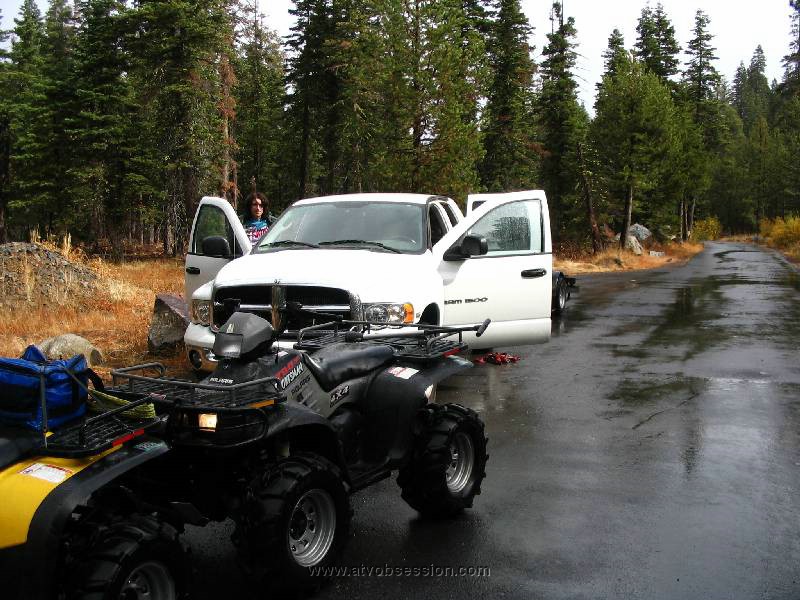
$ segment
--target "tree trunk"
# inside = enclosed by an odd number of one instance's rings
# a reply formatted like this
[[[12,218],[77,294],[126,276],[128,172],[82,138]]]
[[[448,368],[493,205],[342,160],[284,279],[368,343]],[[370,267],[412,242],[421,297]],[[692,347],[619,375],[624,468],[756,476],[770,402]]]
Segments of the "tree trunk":
[[[692,197],[691,202],[691,206],[688,213],[687,232],[687,239],[689,239],[693,230],[694,222],[694,216],[696,204],[696,200],[695,197]]]
[[[601,251],[603,247],[603,240],[597,223],[593,205],[591,185],[584,163],[582,143],[577,143],[577,156],[580,167],[581,182],[590,230],[593,251],[594,255]]]
[[[6,206],[7,202],[4,198],[0,197],[0,244],[5,244],[8,240],[7,231],[5,223]]]
[[[620,248],[625,249],[627,245],[628,233],[631,223],[633,199],[633,184],[629,182],[628,187],[625,208],[625,213],[623,225],[623,229],[620,235]]]
[[[680,224],[679,239],[681,242],[685,241],[685,200],[683,196],[681,196],[679,207],[679,218]]]
[[[307,185],[309,145],[310,129],[310,116],[307,96],[304,100],[302,126],[301,147],[300,166],[299,181],[298,198],[304,199]]]

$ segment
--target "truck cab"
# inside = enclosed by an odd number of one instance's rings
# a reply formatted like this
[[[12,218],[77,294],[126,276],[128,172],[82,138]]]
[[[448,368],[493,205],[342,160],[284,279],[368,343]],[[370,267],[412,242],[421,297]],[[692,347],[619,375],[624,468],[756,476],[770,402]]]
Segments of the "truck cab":
[[[287,209],[258,243],[251,245],[231,205],[221,198],[203,197],[194,220],[186,263],[186,291],[192,322],[184,335],[189,358],[196,369],[209,370],[216,364],[211,350],[216,330],[235,308],[274,320],[280,317],[273,308],[286,301],[300,302],[304,307],[356,320],[454,325],[471,325],[490,317],[493,323],[482,337],[465,340],[475,349],[542,342],[550,338],[552,250],[547,201],[542,190],[498,194],[471,195],[471,205],[482,202],[464,217],[454,200],[431,194],[354,194],[302,199]],[[285,345],[292,345],[300,328],[314,324],[314,319],[294,317],[289,321]]]

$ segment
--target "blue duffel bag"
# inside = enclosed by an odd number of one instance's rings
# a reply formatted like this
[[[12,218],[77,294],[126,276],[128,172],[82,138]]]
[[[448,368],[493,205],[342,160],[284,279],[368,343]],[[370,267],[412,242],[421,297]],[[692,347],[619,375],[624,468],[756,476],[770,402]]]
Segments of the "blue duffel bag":
[[[87,387],[89,372],[85,357],[80,354],[66,360],[48,360],[36,346],[30,345],[20,359],[0,358],[0,423],[31,428],[38,430],[42,429],[42,407],[41,386],[44,384],[48,429],[54,429],[65,423],[84,415],[86,411]],[[70,373],[82,384],[75,381]]]

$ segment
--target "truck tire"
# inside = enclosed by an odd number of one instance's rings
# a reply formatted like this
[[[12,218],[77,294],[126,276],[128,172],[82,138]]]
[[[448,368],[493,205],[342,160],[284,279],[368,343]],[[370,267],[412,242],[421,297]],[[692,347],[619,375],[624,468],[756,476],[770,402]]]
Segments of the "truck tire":
[[[330,461],[316,454],[304,453],[284,458],[275,463],[256,479],[244,504],[234,535],[234,542],[237,546],[241,565],[257,585],[264,586],[271,592],[314,589],[324,582],[324,569],[333,563],[347,539],[352,513],[340,470]]]
[[[552,312],[557,315],[562,313],[566,307],[568,295],[567,283],[562,276],[559,276],[557,280],[553,294],[552,307]]]
[[[66,595],[69,600],[175,600],[183,596],[186,581],[185,574],[185,550],[178,538],[178,532],[170,525],[152,516],[142,515],[131,515],[106,525],[100,525],[97,536],[80,559],[75,558],[70,567]]]
[[[488,459],[487,448],[487,439],[484,432],[484,424],[475,412],[456,404],[448,404],[443,406],[429,405],[431,414],[428,426],[419,439],[420,445],[410,464],[399,471],[398,482],[402,490],[402,498],[413,508],[426,517],[441,518],[453,516],[472,506],[474,497],[480,493],[481,484],[485,476],[485,466]]]

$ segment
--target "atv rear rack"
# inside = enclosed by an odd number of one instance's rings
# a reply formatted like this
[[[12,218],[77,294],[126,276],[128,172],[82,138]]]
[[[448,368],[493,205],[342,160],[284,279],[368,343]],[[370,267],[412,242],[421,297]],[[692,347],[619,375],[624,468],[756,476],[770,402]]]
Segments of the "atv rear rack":
[[[108,391],[112,393],[122,393],[143,395],[156,404],[192,409],[212,409],[216,411],[237,410],[250,407],[255,403],[284,402],[285,398],[279,390],[278,381],[275,377],[260,378],[248,382],[229,385],[207,384],[165,377],[166,368],[160,363],[147,363],[129,367],[112,370],[112,387]],[[157,371],[157,377],[143,375],[148,371]]]
[[[417,362],[427,362],[462,352],[467,346],[463,339],[463,332],[475,331],[479,337],[489,324],[489,319],[480,325],[464,327],[448,327],[418,324],[404,324],[390,325],[368,321],[334,321],[302,329],[298,333],[298,341],[295,345],[296,349],[313,352],[332,344],[352,342],[387,345],[393,348],[396,358]],[[329,332],[319,337],[305,337],[310,333],[324,330]]]

